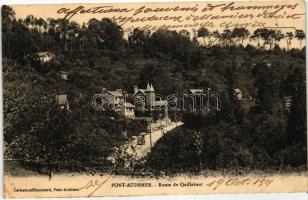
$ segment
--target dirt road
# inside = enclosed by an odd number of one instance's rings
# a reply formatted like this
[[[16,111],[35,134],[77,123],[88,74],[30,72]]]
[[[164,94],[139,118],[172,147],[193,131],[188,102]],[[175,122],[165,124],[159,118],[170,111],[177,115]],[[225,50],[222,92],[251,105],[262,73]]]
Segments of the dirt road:
[[[144,144],[138,145],[138,138],[140,137],[132,139],[120,147],[116,149],[117,153],[110,156],[111,157],[107,158],[113,162],[116,162],[116,159],[121,158],[121,159],[126,158],[128,159],[127,161],[127,165],[131,165],[129,159],[131,160],[139,160],[146,156],[151,150],[151,146],[152,148],[160,138],[167,134],[172,130],[184,124],[181,122],[171,122],[170,125],[160,129],[153,131],[150,133],[141,133],[140,135],[144,134]]]

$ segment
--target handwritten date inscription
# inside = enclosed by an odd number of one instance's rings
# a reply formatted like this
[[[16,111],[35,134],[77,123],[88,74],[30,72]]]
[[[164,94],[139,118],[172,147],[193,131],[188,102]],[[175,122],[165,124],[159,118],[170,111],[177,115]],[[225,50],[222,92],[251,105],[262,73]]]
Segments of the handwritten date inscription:
[[[182,182],[179,184],[175,182],[173,183],[164,184],[160,183],[156,184],[146,183],[133,183],[135,184],[127,183],[111,183],[111,188],[135,187],[167,187],[165,186],[174,187],[193,187],[197,186],[202,187],[206,186],[206,189],[216,190],[219,188],[234,187],[238,188],[243,187],[252,187],[265,188],[270,186],[274,181],[275,180],[271,178],[261,177],[235,177],[231,178],[224,178],[216,179],[208,181],[205,181],[205,184],[201,183],[197,184],[191,184],[189,181],[189,184],[185,184]],[[88,180],[86,184],[79,188],[79,190],[85,190],[83,191],[89,192],[88,197],[92,196],[96,192],[100,189],[102,189],[102,186],[110,179],[93,179],[89,181]]]
[[[237,187],[246,186],[263,187],[267,187],[271,184],[272,184],[274,180],[270,178],[234,178],[222,179],[224,178],[216,180],[215,180],[208,183],[205,185],[207,186],[213,190],[215,190],[220,187],[236,186]]]

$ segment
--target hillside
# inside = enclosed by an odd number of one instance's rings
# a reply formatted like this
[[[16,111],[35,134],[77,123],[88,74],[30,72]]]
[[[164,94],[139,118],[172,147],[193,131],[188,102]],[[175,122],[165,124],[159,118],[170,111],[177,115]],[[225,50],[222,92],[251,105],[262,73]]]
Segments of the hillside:
[[[97,20],[93,19],[81,26],[73,22],[61,19],[51,19],[47,22],[31,17],[21,20],[15,20],[13,11],[4,6],[3,24],[4,131],[5,149],[5,158],[26,160],[45,163],[62,170],[83,170],[86,166],[105,170],[113,167],[106,159],[112,148],[121,144],[128,139],[121,134],[127,130],[130,136],[140,133],[144,125],[142,121],[128,120],[114,112],[96,111],[92,105],[92,98],[104,88],[114,90],[119,88],[128,93],[133,93],[134,84],[144,89],[148,83],[153,84],[156,92],[164,97],[171,94],[184,95],[190,88],[203,89],[210,88],[219,94],[221,105],[221,111],[204,114],[179,111],[178,116],[186,125],[160,141],[148,158],[146,165],[155,170],[167,170],[176,169],[184,171],[193,168],[197,170],[205,168],[216,170],[238,168],[260,169],[271,168],[302,168],[306,163],[306,104],[305,81],[305,47],[301,49],[281,49],[278,41],[271,40],[271,45],[264,35],[278,33],[267,30],[259,30],[264,34],[256,35],[259,31],[249,34],[264,40],[262,46],[242,46],[238,39],[249,40],[248,34],[244,37],[235,34],[226,37],[227,33],[239,30],[226,30],[216,37],[220,42],[214,45],[205,45],[198,43],[197,38],[206,37],[202,34],[190,36],[187,31],[160,30],[151,33],[136,29],[125,40],[121,27],[108,19]],[[234,92],[236,88],[242,90],[243,98],[255,100],[255,105],[244,109],[242,104],[234,100]],[[69,111],[61,110],[55,102],[55,97],[62,94],[68,95]],[[56,56],[48,62],[38,62],[37,52],[50,52]],[[287,111],[284,107],[284,98],[288,96],[292,99],[292,107]],[[61,79],[60,71],[68,72],[68,80]],[[300,42],[304,39],[297,37]]]

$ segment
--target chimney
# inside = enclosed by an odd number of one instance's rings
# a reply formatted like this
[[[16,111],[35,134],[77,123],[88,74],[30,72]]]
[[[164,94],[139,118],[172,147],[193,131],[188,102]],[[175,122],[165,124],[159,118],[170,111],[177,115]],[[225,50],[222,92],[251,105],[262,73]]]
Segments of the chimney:
[[[135,85],[134,88],[134,94],[136,94],[138,90],[138,86]]]

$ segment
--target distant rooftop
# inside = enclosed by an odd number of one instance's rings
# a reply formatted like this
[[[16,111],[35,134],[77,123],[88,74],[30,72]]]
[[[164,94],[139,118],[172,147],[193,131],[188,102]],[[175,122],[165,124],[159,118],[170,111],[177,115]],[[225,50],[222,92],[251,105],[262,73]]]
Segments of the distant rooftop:
[[[125,108],[132,108],[136,107],[132,104],[128,102],[126,102],[123,104],[120,105],[124,105]]]
[[[201,94],[203,91],[203,89],[189,89],[189,91],[193,94]]]
[[[165,101],[161,100],[163,101],[154,101],[154,102],[153,106],[157,107],[164,106],[168,105],[167,101],[163,100]]]
[[[40,57],[43,56],[54,56],[56,55],[50,52],[39,52],[35,54],[39,55]]]
[[[113,96],[118,97],[123,97],[123,94],[120,93],[116,91],[106,91]]]

